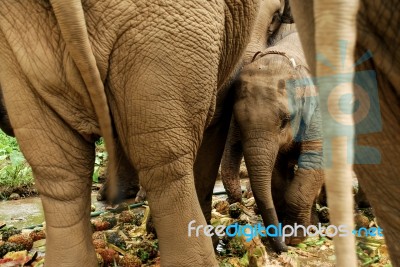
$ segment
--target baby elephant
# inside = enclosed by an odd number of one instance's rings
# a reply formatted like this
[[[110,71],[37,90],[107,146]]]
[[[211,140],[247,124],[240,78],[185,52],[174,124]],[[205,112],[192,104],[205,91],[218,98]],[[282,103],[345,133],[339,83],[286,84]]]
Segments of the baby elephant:
[[[235,91],[234,116],[225,150],[221,168],[223,181],[229,197],[230,202],[241,201],[241,192],[238,171],[243,154],[246,164],[254,196],[266,226],[271,224],[278,225],[278,218],[285,225],[301,224],[307,227],[310,223],[313,203],[323,183],[323,166],[321,135],[321,121],[316,90],[312,83],[298,35],[294,25],[283,25],[278,38],[270,47],[255,55],[252,62],[245,66],[232,86]],[[284,240],[288,244],[296,244],[302,241],[304,233],[300,231],[297,236]]]

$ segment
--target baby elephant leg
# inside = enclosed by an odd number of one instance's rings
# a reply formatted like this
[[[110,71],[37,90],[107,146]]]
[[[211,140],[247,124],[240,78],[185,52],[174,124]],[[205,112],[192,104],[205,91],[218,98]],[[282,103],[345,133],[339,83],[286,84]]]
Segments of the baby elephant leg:
[[[310,141],[302,144],[302,150],[298,162],[298,169],[295,171],[294,178],[289,187],[285,195],[285,199],[287,204],[286,209],[286,213],[285,224],[292,225],[296,223],[305,227],[306,228],[310,225],[312,214],[312,208],[315,200],[323,184],[324,179],[322,165],[322,153],[320,148],[320,142],[316,141]],[[293,233],[291,237],[285,239],[285,243],[294,245],[299,243],[306,238],[306,233],[299,227],[297,233]]]

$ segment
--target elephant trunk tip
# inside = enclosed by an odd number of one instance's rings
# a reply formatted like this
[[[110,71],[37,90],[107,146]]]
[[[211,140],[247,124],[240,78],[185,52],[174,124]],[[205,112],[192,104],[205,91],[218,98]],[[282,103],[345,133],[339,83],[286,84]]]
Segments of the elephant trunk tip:
[[[268,239],[270,244],[272,248],[276,253],[287,252],[288,248],[282,236],[282,232],[281,234],[279,234],[280,230],[279,229],[281,225],[280,224],[277,217],[275,208],[270,208],[268,209],[264,207],[265,208],[261,208],[261,212],[266,229],[270,224],[274,226],[276,232],[273,236],[269,235],[268,234]]]

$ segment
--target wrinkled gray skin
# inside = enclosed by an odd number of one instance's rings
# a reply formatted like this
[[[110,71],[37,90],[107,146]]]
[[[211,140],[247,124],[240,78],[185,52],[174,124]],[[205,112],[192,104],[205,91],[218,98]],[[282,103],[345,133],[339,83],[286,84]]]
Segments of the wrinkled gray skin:
[[[320,2],[322,9],[314,9],[317,1],[292,1],[291,3],[294,16],[311,69],[319,75],[333,75],[324,72],[323,65],[316,62],[316,53],[324,53],[326,57],[326,51],[333,51],[327,58],[336,66],[340,66],[343,56],[338,47],[338,41],[349,41],[347,49],[351,51],[352,47],[352,39],[355,38],[355,53],[350,55],[350,59],[346,64],[353,64],[369,49],[372,53],[372,58],[356,67],[356,71],[367,70],[374,70],[377,76],[370,76],[370,81],[366,80],[368,84],[373,85],[377,80],[379,111],[377,108],[376,98],[367,98],[356,94],[356,99],[360,104],[371,103],[368,117],[369,121],[366,125],[361,123],[356,123],[356,142],[357,146],[355,157],[356,163],[362,160],[376,161],[372,164],[355,164],[354,169],[359,181],[373,208],[384,234],[393,266],[400,266],[400,167],[398,163],[400,156],[400,122],[399,118],[400,110],[400,53],[398,48],[400,44],[400,38],[398,33],[400,26],[400,1],[389,1],[365,0],[359,1],[359,9],[357,15],[353,16],[350,9],[352,1],[347,2],[341,6],[332,1],[330,3]],[[343,24],[355,21],[356,27],[337,33],[337,22],[340,16]],[[361,146],[368,146],[377,149],[380,154],[380,162],[376,163],[377,157],[371,150],[360,149]],[[347,259],[348,249],[342,249],[337,257]],[[348,259],[337,266],[356,266]],[[337,187],[342,192],[347,189],[340,188],[342,181],[337,181]],[[376,130],[375,126],[382,122],[382,130]],[[324,112],[323,115],[329,124],[329,115]],[[328,187],[328,205],[330,203]],[[337,249],[344,247],[342,243]],[[325,67],[326,71],[333,71]]]
[[[221,174],[230,202],[241,201],[240,183],[238,174],[242,155],[244,156],[253,193],[265,224],[278,224],[275,208],[278,212],[278,218],[286,224],[298,223],[306,226],[310,224],[313,203],[323,183],[321,129],[319,106],[315,93],[315,86],[295,86],[294,81],[310,80],[310,75],[294,24],[283,24],[271,46],[256,56],[253,62],[243,67],[233,86],[235,92],[234,111],[234,120],[231,126],[221,166]],[[284,241],[289,244],[296,244],[304,240],[304,233],[298,233],[298,237],[289,238]]]
[[[116,137],[115,151],[124,151],[119,161],[127,160],[134,168],[147,194],[159,240],[162,266],[217,266],[211,239],[202,234],[198,237],[188,237],[188,223],[194,219],[197,225],[205,225],[210,218],[212,192],[224,146],[231,115],[231,97],[226,87],[251,36],[251,30],[257,17],[258,1],[162,1],[116,1],[84,1],[85,23],[79,22],[79,27],[86,24],[90,43],[100,75],[100,87],[96,76],[89,77],[94,68],[86,69],[86,60],[76,56],[81,56],[79,36],[74,36],[74,19],[69,19],[79,7],[59,9],[56,18],[48,1],[14,1],[2,1],[0,12],[0,80],[10,121],[24,156],[32,167],[45,212],[47,237],[46,266],[98,266],[92,240],[89,220],[91,180],[94,162],[94,142],[103,132],[99,125],[98,103],[90,84],[95,82],[97,90],[104,85]],[[262,19],[274,16],[281,8],[280,1],[260,0],[261,4],[269,6]],[[57,0],[61,7],[70,3]]]
[[[282,0],[279,12],[275,11],[273,6],[268,1],[262,2],[260,8],[264,11],[262,15],[257,17],[250,42],[246,49],[241,61],[245,64],[251,60],[255,52],[262,50],[265,46],[268,40],[277,35],[278,31],[282,22],[287,22],[292,23],[292,20],[287,0],[283,1]],[[138,202],[144,199],[146,195],[144,188],[140,186],[140,192],[136,193],[137,184],[131,184],[137,180],[129,179],[129,172],[127,172],[128,175],[120,174],[119,178],[125,179],[122,182],[126,187],[131,189],[124,192],[131,195],[126,195],[122,194],[122,198],[132,197],[136,194],[136,200]],[[288,249],[281,239],[272,239],[271,241],[274,249],[278,252],[285,251]],[[106,182],[99,192],[97,197],[99,200],[103,200],[107,198],[108,182],[108,178]],[[229,105],[232,100],[232,94],[226,98],[224,105]],[[132,169],[129,165],[124,168],[119,167],[119,170],[123,169],[129,171]],[[218,238],[213,238],[214,244],[216,247],[218,240]],[[216,168],[219,160],[213,163],[213,168]],[[200,185],[196,190],[203,190]],[[212,196],[208,196],[209,200]],[[209,206],[208,204],[207,204],[207,211]],[[134,171],[130,172],[134,174]]]
[[[117,161],[118,162],[116,171],[118,179],[121,184],[119,188],[119,198],[123,199],[130,197],[136,197],[136,201],[139,202],[145,198],[145,194],[144,190],[140,190],[139,184],[139,180],[137,174],[135,170],[128,160],[123,151],[117,151],[118,156]],[[13,128],[12,128],[4,102],[3,94],[0,86],[0,129],[5,133],[10,136],[15,137]],[[98,196],[97,195],[98,200],[104,200],[106,195],[105,191],[103,186],[99,191]],[[130,181],[125,184],[121,185],[125,181]],[[106,170],[106,176],[108,176],[108,170]],[[118,138],[114,141],[118,142]]]
[[[279,12],[274,5],[265,0],[261,2],[260,9],[264,10],[256,20],[252,34],[251,40],[247,47],[245,52],[241,60],[243,62],[241,63],[250,61],[254,54],[264,48],[267,41],[271,36],[275,35],[281,24],[282,23],[292,23],[293,19],[291,15],[288,0],[281,0]],[[136,201],[142,200],[146,195],[145,191],[141,186],[139,192],[136,191],[137,188],[136,179],[130,179],[130,174],[136,172],[128,165],[119,169],[123,169],[127,172],[119,174],[119,182],[129,189],[119,193],[121,199],[135,197],[136,195]],[[109,180],[108,178],[98,193],[97,198],[99,200],[106,200],[109,186]]]

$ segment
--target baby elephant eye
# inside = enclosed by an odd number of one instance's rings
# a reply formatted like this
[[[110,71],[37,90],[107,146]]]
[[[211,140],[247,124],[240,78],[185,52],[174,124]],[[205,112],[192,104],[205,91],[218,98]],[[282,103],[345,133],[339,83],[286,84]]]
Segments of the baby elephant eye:
[[[280,115],[281,124],[280,128],[283,130],[289,123],[291,118],[290,116],[291,115],[283,112],[281,112]]]

